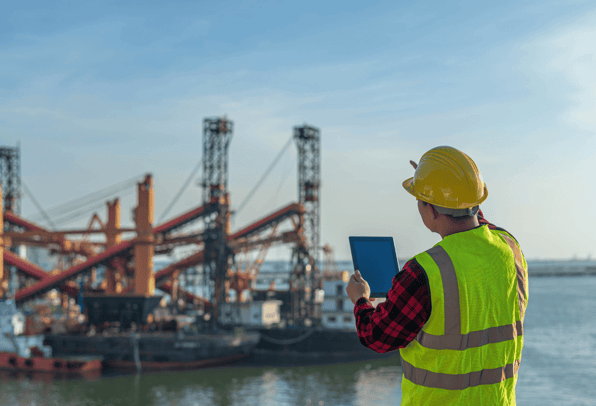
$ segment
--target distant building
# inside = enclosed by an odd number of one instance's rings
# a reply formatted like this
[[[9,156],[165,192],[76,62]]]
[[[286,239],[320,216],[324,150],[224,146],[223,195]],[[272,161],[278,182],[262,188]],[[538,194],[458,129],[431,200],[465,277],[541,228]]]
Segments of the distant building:
[[[15,306],[14,302],[9,300],[0,302],[0,334],[5,337],[8,336],[14,336],[23,334],[25,325],[25,316]]]
[[[324,299],[321,308],[321,322],[323,327],[330,328],[351,329],[355,330],[355,320],[353,312],[354,306],[346,292],[346,288],[348,280],[347,271],[345,271],[333,278],[329,278],[323,282]]]
[[[223,303],[220,308],[219,322],[223,324],[232,326],[237,325],[258,328],[271,326],[281,322],[280,311],[281,300],[267,300],[263,301],[255,301],[241,302]]]
[[[45,357],[51,357],[51,347],[43,345],[44,335],[22,335],[25,327],[25,317],[23,313],[17,310],[15,304],[11,301],[0,301],[0,352],[5,352],[14,353],[19,356],[27,358],[31,356],[31,348],[36,347],[43,352]]]
[[[46,247],[40,247],[30,246],[20,252],[19,256],[24,257],[31,262],[37,265],[41,268],[47,271],[50,271],[56,267],[56,263],[57,257],[52,255]]]

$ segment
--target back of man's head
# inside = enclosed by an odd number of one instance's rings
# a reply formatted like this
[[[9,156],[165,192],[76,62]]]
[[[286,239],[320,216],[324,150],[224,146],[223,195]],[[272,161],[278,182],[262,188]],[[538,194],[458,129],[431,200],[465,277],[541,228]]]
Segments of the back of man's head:
[[[403,182],[403,188],[418,199],[434,206],[438,212],[455,218],[476,215],[479,206],[488,196],[488,191],[481,174],[473,160],[466,154],[452,147],[442,146],[431,149],[424,154],[417,165],[413,164],[416,169],[414,176]]]

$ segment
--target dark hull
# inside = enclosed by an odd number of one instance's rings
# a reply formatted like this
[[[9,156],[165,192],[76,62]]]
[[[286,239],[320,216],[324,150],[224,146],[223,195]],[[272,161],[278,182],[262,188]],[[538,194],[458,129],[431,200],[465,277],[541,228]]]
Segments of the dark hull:
[[[289,359],[309,358],[325,360],[330,362],[337,361],[382,358],[397,354],[395,352],[379,354],[363,346],[359,341],[356,330],[328,329],[319,328],[313,329],[264,329],[260,330],[261,338],[253,353],[257,356],[270,356],[283,355]]]
[[[140,366],[144,370],[150,369],[154,370],[167,369],[196,368],[221,364],[233,361],[247,356],[259,341],[259,333],[250,333],[236,334],[223,332],[209,334],[187,335],[179,335],[175,333],[141,333],[135,338],[129,334],[122,334],[107,336],[95,336],[51,335],[46,336],[45,342],[52,347],[53,353],[57,356],[72,355],[99,355],[103,357],[103,366],[107,368],[136,369]],[[138,356],[135,356],[135,344],[138,350]]]
[[[158,371],[184,369],[192,369],[223,365],[240,360],[248,356],[248,354],[241,353],[231,356],[227,356],[216,358],[210,358],[201,360],[189,361],[156,362],[154,361],[141,361],[140,365],[143,371]],[[137,369],[136,362],[117,360],[110,360],[108,361],[104,361],[104,367],[107,369],[115,369],[127,371],[132,371]]]

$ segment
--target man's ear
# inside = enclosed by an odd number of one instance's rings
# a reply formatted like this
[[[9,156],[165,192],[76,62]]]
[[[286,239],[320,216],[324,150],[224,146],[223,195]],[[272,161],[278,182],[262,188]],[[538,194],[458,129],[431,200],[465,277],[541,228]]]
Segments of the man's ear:
[[[430,204],[432,211],[433,220],[436,220],[440,215],[441,214],[436,211],[434,206]]]

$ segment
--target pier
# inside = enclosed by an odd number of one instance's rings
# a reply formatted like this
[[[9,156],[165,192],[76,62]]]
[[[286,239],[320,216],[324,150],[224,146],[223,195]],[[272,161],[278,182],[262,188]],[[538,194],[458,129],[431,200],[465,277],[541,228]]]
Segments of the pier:
[[[565,276],[596,276],[596,260],[589,259],[585,260],[573,259],[568,260],[527,260],[528,266],[528,273],[530,277],[542,277]]]

